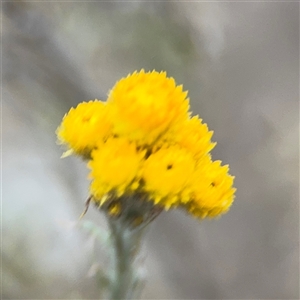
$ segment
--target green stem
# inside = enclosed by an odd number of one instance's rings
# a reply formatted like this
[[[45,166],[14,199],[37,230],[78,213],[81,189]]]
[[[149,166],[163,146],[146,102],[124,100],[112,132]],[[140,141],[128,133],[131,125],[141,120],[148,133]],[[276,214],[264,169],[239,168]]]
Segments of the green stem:
[[[114,275],[113,279],[110,294],[111,292],[110,298],[111,300],[118,299],[132,299],[133,294],[136,286],[137,277],[134,266],[134,261],[139,250],[140,242],[141,238],[142,230],[134,230],[124,224],[121,219],[113,219],[108,217],[109,224],[114,247],[114,254],[115,258],[114,265]]]

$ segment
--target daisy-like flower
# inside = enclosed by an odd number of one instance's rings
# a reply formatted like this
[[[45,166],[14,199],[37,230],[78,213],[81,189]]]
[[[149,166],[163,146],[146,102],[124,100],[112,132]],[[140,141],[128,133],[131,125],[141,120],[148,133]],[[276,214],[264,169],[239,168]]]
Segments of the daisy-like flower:
[[[108,95],[108,102],[111,107],[112,114],[115,121],[115,132],[120,135],[124,135],[136,141],[140,144],[152,145],[161,136],[169,130],[175,125],[179,126],[188,120],[189,114],[188,115],[189,103],[187,96],[187,92],[182,91],[182,86],[176,86],[174,79],[166,77],[166,72],[159,73],[154,71],[146,74],[143,70],[140,72],[136,72],[118,81]]]
[[[101,141],[109,135],[111,130],[111,121],[109,117],[106,102],[95,100],[96,101],[82,102],[75,108],[71,108],[69,112],[65,115],[61,124],[57,130],[58,143],[67,145],[69,149],[68,153],[73,153],[88,157],[99,141]]]
[[[188,197],[188,193],[187,186],[194,172],[195,166],[195,161],[190,153],[185,150],[185,149],[178,146],[171,146],[167,148],[163,148],[152,154],[148,157],[144,164],[143,171],[143,178],[145,182],[145,189],[151,199],[153,199],[155,203],[163,204],[166,209],[168,209],[172,206],[176,207],[182,201]]]
[[[106,102],[94,101],[80,104],[66,115],[57,131],[59,142],[68,146],[71,151],[88,159],[88,165],[91,170],[90,177],[92,181],[90,187],[91,199],[100,207],[110,214],[116,217],[128,214],[138,216],[142,220],[148,220],[163,209],[167,210],[178,207],[199,218],[214,217],[228,211],[234,199],[233,177],[228,174],[228,166],[221,166],[221,161],[213,161],[209,153],[215,145],[211,140],[213,134],[198,116],[191,117],[187,93],[182,90],[182,86],[177,86],[173,78],[168,78],[165,72],[146,72],[142,70],[129,75],[117,82],[110,92]]]
[[[204,155],[210,152],[214,148],[216,144],[211,141],[211,139],[213,132],[209,130],[207,125],[202,123],[202,120],[195,116],[186,122],[179,128],[177,132],[174,133],[174,138],[177,143],[191,153],[192,153],[195,159],[200,159]]]
[[[91,194],[97,203],[107,194],[114,192],[118,197],[122,196],[125,192],[136,190],[139,184],[142,161],[146,151],[138,151],[134,142],[130,142],[124,138],[110,138],[104,143],[99,144],[98,149],[92,150],[92,158],[87,165],[91,168],[90,178],[92,179],[91,188]]]
[[[233,188],[233,183],[234,177],[228,174],[229,169],[228,165],[221,166],[221,161],[212,161],[210,156],[206,155],[200,160],[195,172],[191,185],[192,189],[192,195],[190,201],[187,206],[187,210],[194,216],[198,218],[213,217],[226,213],[232,204],[234,198],[235,188]]]

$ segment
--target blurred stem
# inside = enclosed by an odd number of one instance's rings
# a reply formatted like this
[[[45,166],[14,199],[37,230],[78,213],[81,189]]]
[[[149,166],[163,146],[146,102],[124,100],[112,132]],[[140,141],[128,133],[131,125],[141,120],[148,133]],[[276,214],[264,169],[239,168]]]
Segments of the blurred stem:
[[[125,223],[120,219],[115,219],[108,217],[109,224],[114,248],[114,275],[112,280],[112,284],[110,292],[110,300],[119,299],[132,299],[134,293],[137,285],[137,273],[134,266],[134,261],[139,251],[140,247],[140,243],[143,231],[142,229],[132,229]]]

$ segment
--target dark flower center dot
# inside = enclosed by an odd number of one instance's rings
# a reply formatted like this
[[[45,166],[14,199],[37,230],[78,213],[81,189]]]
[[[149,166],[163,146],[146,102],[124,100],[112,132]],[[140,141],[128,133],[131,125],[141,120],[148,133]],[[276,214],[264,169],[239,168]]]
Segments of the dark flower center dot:
[[[174,165],[171,164],[167,165],[167,170],[171,169],[173,166]]]
[[[90,117],[83,117],[82,121],[85,122],[89,122],[90,121]]]

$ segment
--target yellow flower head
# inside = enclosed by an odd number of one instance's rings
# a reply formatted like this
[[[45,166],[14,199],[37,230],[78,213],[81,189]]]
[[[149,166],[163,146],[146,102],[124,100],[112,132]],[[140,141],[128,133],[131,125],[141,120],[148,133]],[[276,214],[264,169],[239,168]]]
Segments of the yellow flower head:
[[[108,101],[111,107],[112,114],[115,121],[115,133],[126,136],[130,139],[136,140],[140,144],[152,144],[156,139],[167,131],[175,124],[181,124],[188,119],[189,102],[187,98],[187,92],[182,92],[182,86],[176,86],[174,79],[167,77],[165,72],[159,73],[155,71],[147,73],[142,70],[139,72],[135,72],[127,77],[120,80],[113,88],[109,94]]]
[[[110,138],[104,143],[99,144],[99,148],[92,151],[92,159],[88,164],[91,170],[90,176],[93,180],[91,186],[91,193],[96,201],[100,201],[104,195],[111,192],[115,192],[119,196],[130,190],[138,188],[138,181],[140,178],[140,174],[141,162],[145,154],[144,152],[138,152],[135,144],[130,142],[124,138]]]
[[[177,146],[172,146],[168,148],[163,148],[150,155],[145,162],[142,175],[145,182],[144,188],[150,195],[156,203],[163,203],[167,209],[171,206],[180,203],[182,197],[186,198],[185,189],[194,171],[195,166],[195,162],[191,154]]]
[[[197,217],[203,218],[206,217],[214,217],[228,211],[234,199],[235,188],[234,190],[233,185],[234,177],[228,174],[228,165],[222,166],[220,161],[211,161],[210,157],[207,156],[202,158],[194,174],[192,200],[188,205],[188,211]]]
[[[96,100],[94,101],[80,103],[76,108],[71,108],[69,112],[64,117],[62,122],[57,131],[58,142],[61,144],[66,144],[75,154],[88,155],[98,142],[105,138],[109,133],[111,129],[111,122],[109,118],[106,103]]]
[[[168,78],[165,72],[148,72],[142,71],[133,73],[117,82],[108,95],[107,102],[96,101],[84,102],[73,108],[64,117],[61,124],[57,130],[57,134],[59,142],[68,146],[71,151],[89,159],[88,165],[91,170],[90,176],[92,180],[90,188],[91,199],[110,215],[116,217],[128,214],[135,215],[134,220],[149,220],[163,209],[182,207],[195,217],[203,218],[216,216],[226,212],[231,205],[234,199],[233,177],[228,174],[228,166],[221,166],[221,161],[212,161],[210,152],[216,144],[211,142],[212,133],[198,116],[190,117],[188,94],[182,90],[182,86],[177,86],[173,78]]]
[[[174,138],[178,144],[192,153],[197,160],[212,150],[216,144],[211,142],[211,139],[213,132],[208,130],[207,125],[202,123],[200,119],[196,115],[186,122],[180,127],[179,127],[177,132],[174,133]]]

